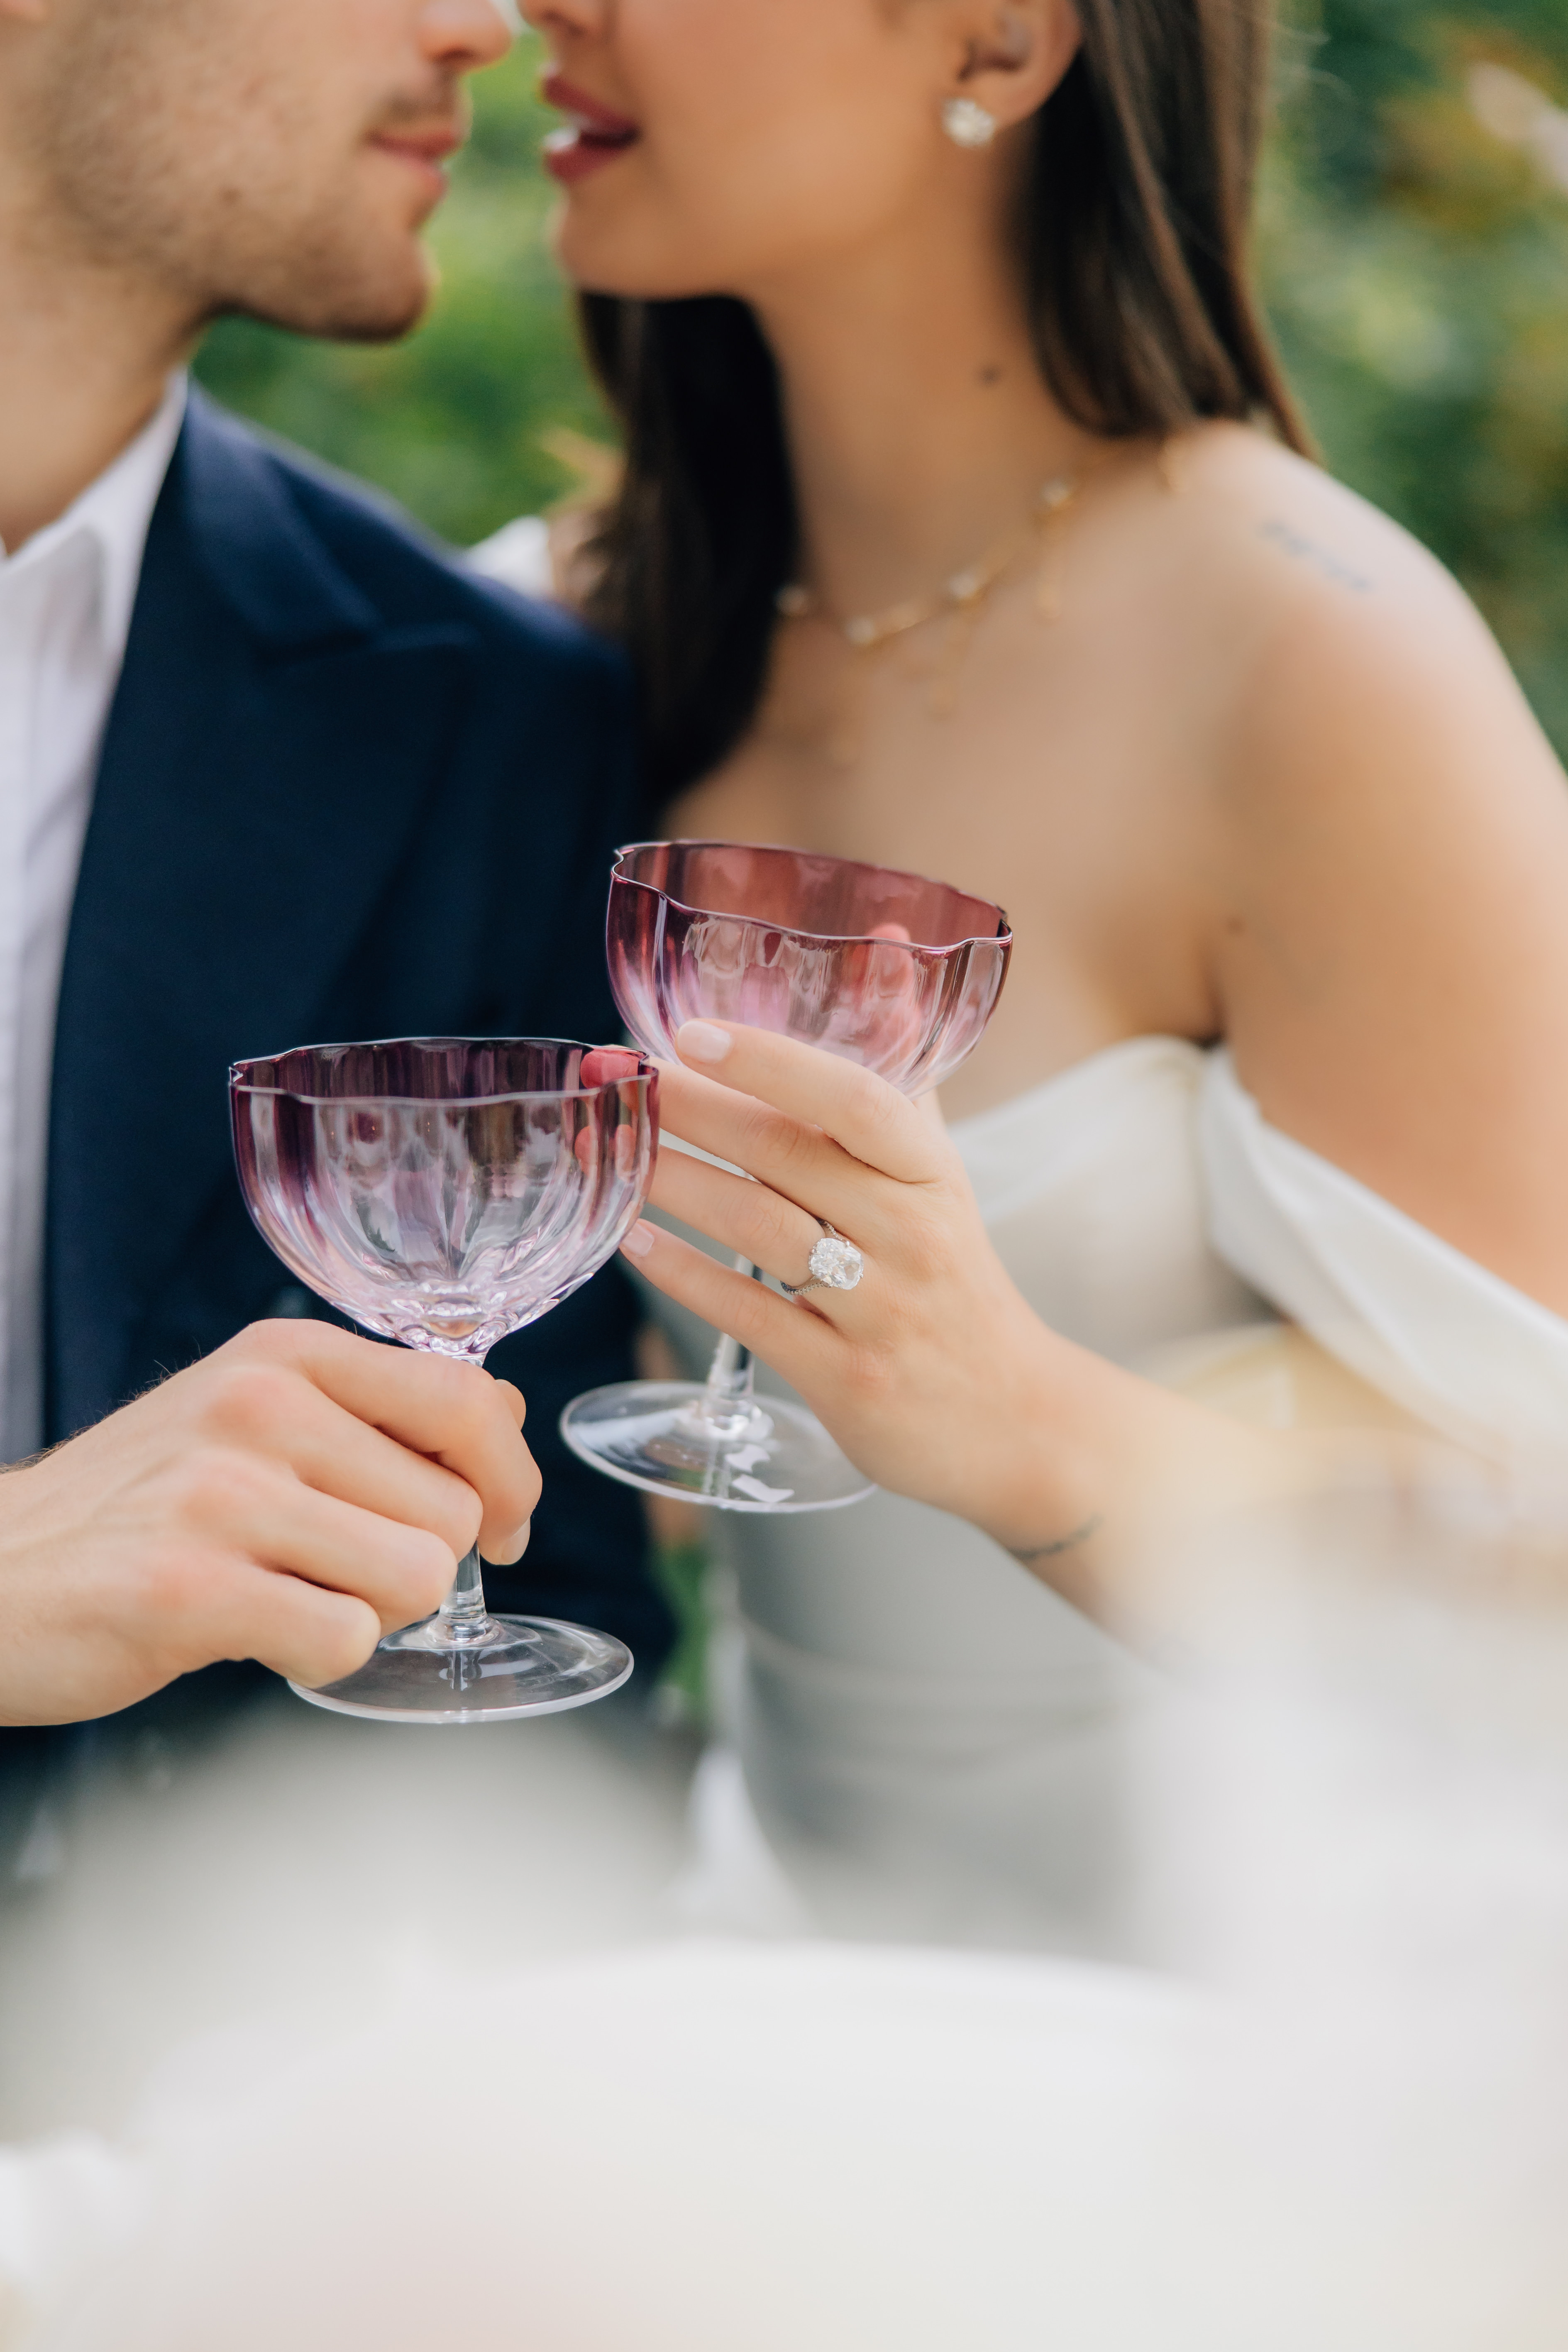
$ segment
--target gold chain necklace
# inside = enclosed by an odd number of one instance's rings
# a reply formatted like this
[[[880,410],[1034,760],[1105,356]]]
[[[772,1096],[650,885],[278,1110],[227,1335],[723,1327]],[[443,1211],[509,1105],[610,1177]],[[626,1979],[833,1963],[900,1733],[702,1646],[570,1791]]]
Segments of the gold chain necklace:
[[[1041,488],[1024,523],[927,597],[904,600],[879,612],[838,618],[826,613],[814,592],[798,583],[779,590],[775,607],[784,622],[816,619],[843,637],[853,657],[843,682],[849,690],[865,657],[931,622],[946,617],[950,625],[942,652],[933,667],[928,707],[932,716],[949,718],[956,706],[958,683],[971,641],[995,588],[1033,542],[1042,543],[1042,557],[1035,594],[1036,610],[1043,620],[1053,623],[1062,615],[1061,586],[1057,558],[1060,527],[1083,489],[1087,469],[1051,478]],[[827,749],[836,766],[853,766],[859,746],[846,701],[851,698],[843,691]]]

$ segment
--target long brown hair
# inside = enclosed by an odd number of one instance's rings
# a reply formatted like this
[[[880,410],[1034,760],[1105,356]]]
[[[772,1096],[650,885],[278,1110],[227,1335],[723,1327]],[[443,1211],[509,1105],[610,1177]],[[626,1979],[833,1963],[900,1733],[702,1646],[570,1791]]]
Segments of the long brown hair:
[[[1167,436],[1205,417],[1266,421],[1288,446],[1306,453],[1310,443],[1271,350],[1248,276],[1248,224],[1268,85],[1270,0],[1079,0],[1082,50],[1034,122],[1017,241],[1036,349],[1047,384],[1082,427],[1110,437]],[[579,305],[588,354],[626,436],[626,477],[595,541],[590,614],[629,648],[640,685],[650,785],[664,796],[710,769],[745,731],[763,689],[778,591],[790,577],[796,552],[795,505],[775,364],[750,308],[727,296],[651,302],[590,293]]]

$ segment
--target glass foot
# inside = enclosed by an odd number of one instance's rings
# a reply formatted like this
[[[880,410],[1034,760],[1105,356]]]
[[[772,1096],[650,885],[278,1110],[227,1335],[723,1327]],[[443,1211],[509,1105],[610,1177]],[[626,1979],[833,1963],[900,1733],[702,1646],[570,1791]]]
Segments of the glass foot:
[[[633,1657],[626,1646],[610,1635],[541,1616],[488,1616],[481,1639],[451,1645],[438,1616],[385,1637],[362,1669],[336,1683],[317,1690],[291,1682],[289,1687],[306,1702],[331,1711],[385,1721],[441,1725],[509,1720],[571,1709],[607,1696],[624,1684],[633,1670]]]
[[[576,1399],[562,1416],[562,1434],[575,1454],[608,1475],[645,1491],[741,1512],[795,1512],[842,1507],[869,1496],[875,1489],[843,1454],[822,1424],[798,1402],[769,1397],[745,1399],[723,1420],[713,1418],[710,1391],[696,1382],[633,1382],[603,1387]]]

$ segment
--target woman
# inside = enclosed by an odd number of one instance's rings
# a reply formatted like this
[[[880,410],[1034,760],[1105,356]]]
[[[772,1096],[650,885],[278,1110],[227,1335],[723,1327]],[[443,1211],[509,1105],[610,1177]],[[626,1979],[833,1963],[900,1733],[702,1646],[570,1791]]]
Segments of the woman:
[[[1568,1160],[1568,807],[1561,772],[1478,617],[1440,566],[1316,468],[1259,326],[1244,254],[1266,72],[1264,8],[1249,0],[535,0],[556,63],[547,91],[573,120],[550,155],[566,194],[559,244],[629,446],[625,490],[576,573],[584,602],[630,646],[667,833],[783,841],[924,870],[1007,906],[1019,940],[1006,997],[944,1104],[999,1259],[1054,1331],[1117,1360],[1280,1310],[1397,1404],[1456,1436],[1499,1446],[1568,1405],[1568,1233],[1557,1173]],[[858,1512],[739,1525],[746,1783],[775,1842],[878,1866],[925,1932],[1032,1932],[1045,1916],[1103,1927],[1118,1744],[1131,1670],[973,1529],[886,1496]],[[889,1331],[940,1328],[919,1265],[816,1307],[854,1340],[808,1394],[837,1427],[853,1409],[833,1382]],[[778,1316],[664,1239],[642,1261],[668,1296],[713,1318]],[[1106,1496],[1066,1474],[1039,1536],[1083,1576]],[[749,1213],[667,1155],[659,1197],[734,1246]],[[748,1168],[746,1124],[699,1113],[679,1086],[678,1118],[709,1149]],[[834,1212],[778,1175],[774,1255]],[[945,1307],[984,1327],[991,1274],[978,1271]]]

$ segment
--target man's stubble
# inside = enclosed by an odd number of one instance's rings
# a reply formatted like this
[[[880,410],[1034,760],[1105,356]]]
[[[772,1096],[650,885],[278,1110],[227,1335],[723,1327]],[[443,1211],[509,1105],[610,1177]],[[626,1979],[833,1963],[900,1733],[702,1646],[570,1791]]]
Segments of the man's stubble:
[[[416,324],[428,301],[434,273],[412,233],[390,226],[360,201],[364,134],[453,108],[450,86],[435,75],[425,91],[389,98],[344,89],[333,58],[316,58],[243,0],[67,0],[73,21],[24,114],[23,133],[44,203],[34,221],[38,236],[92,267],[148,280],[176,298],[195,331],[220,315],[244,314],[308,335],[373,341],[395,338]]]

